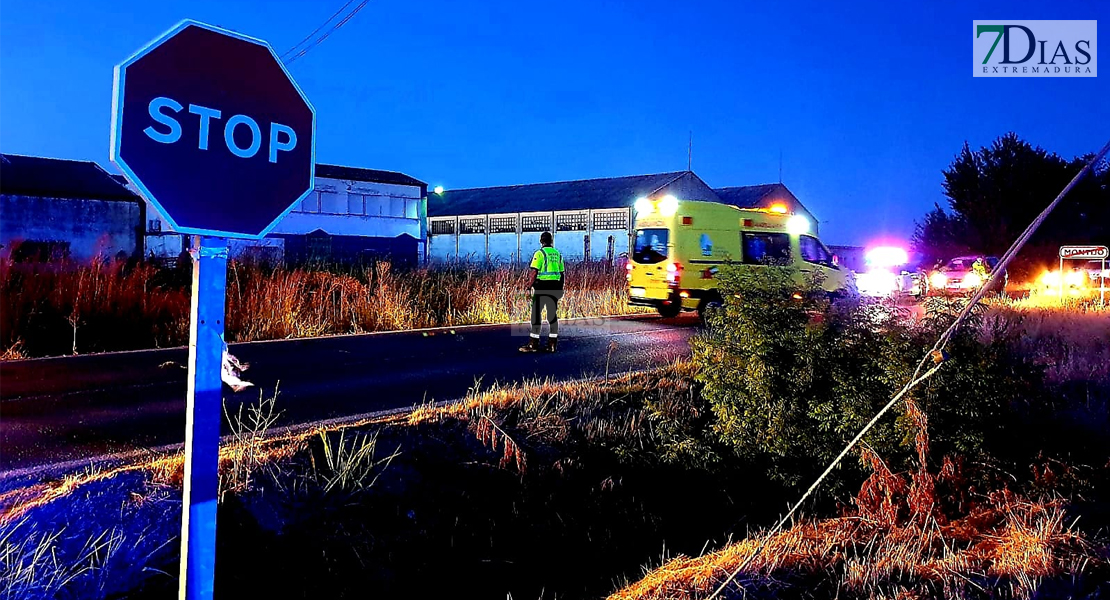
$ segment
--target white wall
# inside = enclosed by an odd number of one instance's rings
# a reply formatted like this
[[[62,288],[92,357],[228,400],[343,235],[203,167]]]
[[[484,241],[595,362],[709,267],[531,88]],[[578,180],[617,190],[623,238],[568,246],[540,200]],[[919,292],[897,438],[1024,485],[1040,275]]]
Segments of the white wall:
[[[486,236],[483,234],[463,234],[458,236],[458,259],[470,261],[484,261],[486,258]]]
[[[517,233],[495,233],[489,235],[489,248],[490,260],[496,262],[517,262],[517,249],[518,237]]]
[[[626,226],[631,222],[628,218],[629,210],[622,208],[555,213],[555,221],[557,225],[559,215],[570,214],[586,215],[588,230],[553,231],[555,245],[567,261],[592,260],[607,260],[609,236],[613,237],[613,260],[629,250],[629,234],[627,229],[594,229],[596,222],[595,215],[609,214],[622,216],[621,224]],[[460,259],[473,261],[485,259],[487,235],[479,234],[439,234],[429,236],[429,256],[431,261],[438,262]],[[497,233],[488,235],[489,259],[494,262],[510,262],[516,260],[527,263],[536,249],[540,247],[539,240],[540,232],[520,232],[516,233]],[[454,222],[455,217],[430,219],[429,231],[434,228],[434,223],[442,221]],[[517,215],[518,231],[521,215],[549,215],[553,213],[521,213]],[[587,257],[585,239],[586,235],[590,236],[589,254]],[[492,218],[500,215],[487,215]]]
[[[323,178],[317,178],[315,190],[277,224],[272,233],[302,235],[318,230],[322,230],[332,235],[341,235],[373,237],[396,237],[405,233],[421,240],[419,213],[421,198],[421,187]]]

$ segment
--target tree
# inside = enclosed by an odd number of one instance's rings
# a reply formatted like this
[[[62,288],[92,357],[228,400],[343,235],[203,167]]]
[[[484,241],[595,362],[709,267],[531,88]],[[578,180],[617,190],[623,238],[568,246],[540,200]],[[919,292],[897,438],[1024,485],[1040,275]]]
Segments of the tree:
[[[921,254],[922,264],[929,266],[946,259],[970,252],[971,248],[967,242],[967,224],[962,218],[956,215],[948,213],[936,203],[933,210],[927,213],[923,221],[917,223],[912,240],[915,249]]]
[[[918,223],[914,241],[917,250],[927,256],[950,258],[953,252],[968,251],[999,256],[1080,170],[1091,156],[1077,157],[1069,161],[1030,144],[1011,132],[997,139],[989,146],[972,152],[967,142],[943,174],[943,186],[951,214],[937,207]],[[1031,271],[1034,266],[1050,264],[1059,246],[1066,244],[1107,243],[1110,232],[1110,175],[1104,168],[1079,183],[1032,238],[1012,269],[1019,273]]]

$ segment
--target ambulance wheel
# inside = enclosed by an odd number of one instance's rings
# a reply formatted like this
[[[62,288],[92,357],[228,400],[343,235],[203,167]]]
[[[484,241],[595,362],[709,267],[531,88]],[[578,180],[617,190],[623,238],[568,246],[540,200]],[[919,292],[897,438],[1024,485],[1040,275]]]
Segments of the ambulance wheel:
[[[678,316],[682,310],[681,303],[673,300],[670,304],[657,306],[658,313],[664,318],[673,318]]]
[[[704,327],[708,325],[708,316],[723,308],[723,300],[718,296],[711,296],[702,299],[698,306],[697,311],[700,323]]]

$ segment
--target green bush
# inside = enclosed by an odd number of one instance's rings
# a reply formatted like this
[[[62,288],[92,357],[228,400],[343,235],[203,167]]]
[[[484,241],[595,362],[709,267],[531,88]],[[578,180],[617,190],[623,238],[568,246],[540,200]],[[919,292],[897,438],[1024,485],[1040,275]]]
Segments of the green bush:
[[[719,276],[725,307],[709,317],[709,328],[693,341],[693,354],[704,395],[715,416],[713,432],[743,458],[768,464],[771,476],[794,486],[809,482],[906,382],[948,318],[940,312],[922,327],[906,324],[890,306],[850,296],[831,303],[814,279],[798,286],[799,277],[787,267],[725,267]],[[951,363],[911,395],[928,417],[935,456],[952,451],[975,453],[986,451],[1010,415],[1012,404],[1039,392],[1039,374],[1002,336],[994,335],[988,344],[979,341],[977,320],[972,322],[950,344]],[[862,440],[896,469],[909,467],[915,430],[912,422],[899,408],[898,416],[884,419]],[[857,482],[859,465],[851,461],[839,470],[838,483]]]

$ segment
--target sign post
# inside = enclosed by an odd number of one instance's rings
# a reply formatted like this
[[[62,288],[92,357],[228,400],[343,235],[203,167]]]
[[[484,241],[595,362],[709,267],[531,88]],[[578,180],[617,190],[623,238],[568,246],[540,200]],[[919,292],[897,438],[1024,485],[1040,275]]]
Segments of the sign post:
[[[192,236],[193,265],[179,595],[182,600],[209,600],[213,597],[216,556],[216,519],[219,491],[219,444],[222,416],[222,380],[228,238],[260,240],[314,188],[315,111],[267,42],[193,21],[183,21],[116,67],[110,157],[172,231]]]
[[[213,596],[218,488],[219,443],[222,411],[222,374],[226,276],[228,246],[227,239],[197,235],[194,242],[188,377],[183,504],[179,597],[185,599],[209,599]]]
[[[1059,295],[1061,304],[1065,302],[1064,291],[1064,282],[1065,276],[1063,268],[1065,260],[1100,260],[1099,281],[1100,305],[1105,305],[1105,295],[1107,291],[1107,260],[1110,256],[1110,247],[1097,245],[1088,245],[1086,246],[1061,246],[1059,252]]]

